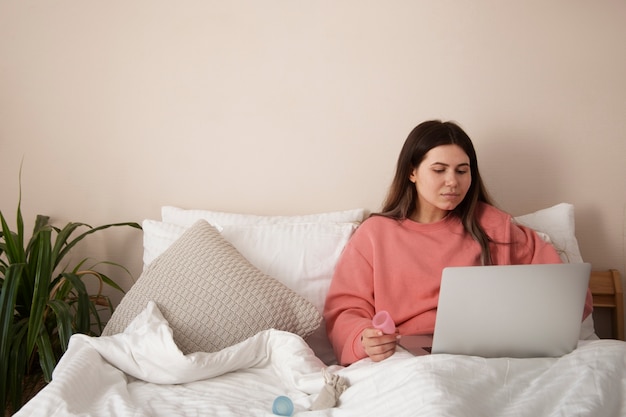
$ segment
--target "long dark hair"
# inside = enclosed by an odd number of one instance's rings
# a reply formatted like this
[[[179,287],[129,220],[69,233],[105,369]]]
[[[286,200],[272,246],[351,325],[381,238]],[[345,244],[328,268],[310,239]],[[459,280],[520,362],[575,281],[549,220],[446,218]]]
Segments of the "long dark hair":
[[[466,231],[481,245],[481,262],[486,265],[492,264],[491,252],[489,246],[490,239],[477,222],[475,212],[478,201],[493,205],[479,173],[476,153],[472,141],[462,128],[453,122],[447,121],[432,120],[421,123],[410,132],[403,146],[398,158],[396,172],[383,205],[382,212],[373,214],[400,220],[408,219],[416,209],[418,200],[415,184],[410,181],[410,175],[414,169],[418,167],[427,153],[433,148],[444,145],[456,145],[462,148],[470,159],[471,184],[464,199],[450,214],[459,217]]]

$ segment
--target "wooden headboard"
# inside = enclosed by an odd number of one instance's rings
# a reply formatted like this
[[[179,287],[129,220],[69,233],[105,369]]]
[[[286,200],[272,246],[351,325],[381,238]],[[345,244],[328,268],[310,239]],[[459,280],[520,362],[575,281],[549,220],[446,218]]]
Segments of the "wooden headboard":
[[[612,338],[624,340],[624,303],[621,279],[619,272],[614,269],[603,271],[592,271],[589,285],[593,298],[593,302],[594,308],[603,308],[610,309],[611,313],[612,329],[613,333]]]

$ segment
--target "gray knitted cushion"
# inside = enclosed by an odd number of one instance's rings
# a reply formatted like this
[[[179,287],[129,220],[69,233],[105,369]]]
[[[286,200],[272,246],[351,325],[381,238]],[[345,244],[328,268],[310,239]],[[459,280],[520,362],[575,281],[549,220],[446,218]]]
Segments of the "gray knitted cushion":
[[[126,327],[146,306],[149,300],[154,300],[172,328],[174,340],[185,354],[199,351],[214,352],[242,341],[260,331],[272,328],[292,332],[305,338],[320,326],[321,317],[315,306],[273,278],[261,272],[249,262],[213,227],[203,220],[199,220],[162,254],[148,265],[137,281],[124,297],[103,331],[103,336],[123,332]]]

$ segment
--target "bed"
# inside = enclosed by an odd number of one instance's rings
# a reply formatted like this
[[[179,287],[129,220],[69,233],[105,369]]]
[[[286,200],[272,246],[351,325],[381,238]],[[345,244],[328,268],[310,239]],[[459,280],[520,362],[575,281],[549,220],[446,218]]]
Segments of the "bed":
[[[291,411],[273,407],[278,399],[287,398],[295,416],[572,416],[626,416],[626,342],[597,338],[591,316],[581,324],[579,348],[559,358],[510,359],[447,355],[414,356],[399,348],[391,358],[377,364],[366,358],[347,367],[338,365],[324,331],[324,324],[320,313],[335,263],[348,239],[367,213],[362,208],[304,216],[258,216],[165,206],[160,220],[144,220],[144,269],[140,278],[123,298],[100,338],[74,334],[68,349],[54,371],[53,380],[15,415],[20,416],[258,416],[287,415]],[[515,219],[535,229],[543,238],[552,242],[565,262],[583,262],[574,233],[573,206],[563,203]],[[591,285],[603,294],[593,294],[599,305],[616,309],[623,318],[621,286],[617,271],[596,274]],[[623,321],[615,327],[623,339]],[[616,285],[609,290],[608,279]]]

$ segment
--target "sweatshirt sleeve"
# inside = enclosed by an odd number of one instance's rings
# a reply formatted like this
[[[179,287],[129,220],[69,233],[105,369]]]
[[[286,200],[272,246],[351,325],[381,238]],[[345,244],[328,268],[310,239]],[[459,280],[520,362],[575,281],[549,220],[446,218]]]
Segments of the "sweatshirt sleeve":
[[[364,237],[357,231],[346,246],[336,266],[324,307],[324,316],[326,323],[328,336],[340,364],[347,365],[367,356],[361,344],[360,336],[363,330],[371,326],[371,320],[374,314],[373,275],[371,264],[363,254],[357,249],[358,243],[363,241]]]

